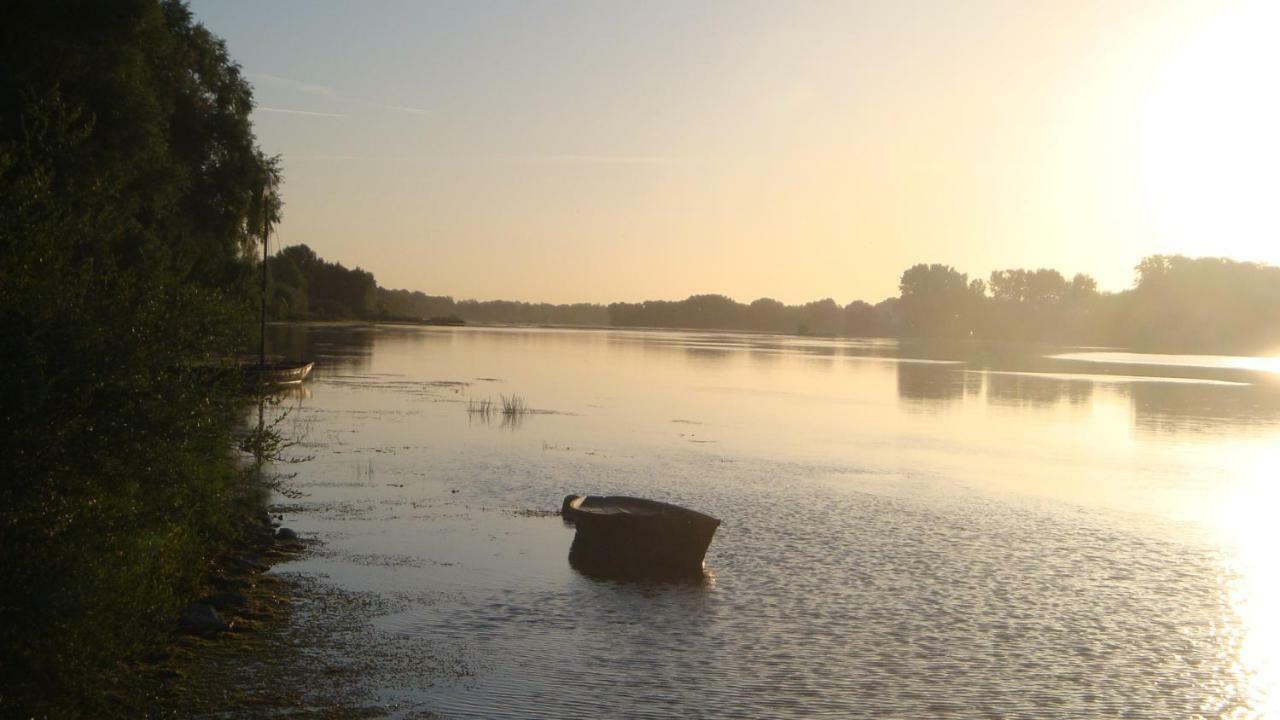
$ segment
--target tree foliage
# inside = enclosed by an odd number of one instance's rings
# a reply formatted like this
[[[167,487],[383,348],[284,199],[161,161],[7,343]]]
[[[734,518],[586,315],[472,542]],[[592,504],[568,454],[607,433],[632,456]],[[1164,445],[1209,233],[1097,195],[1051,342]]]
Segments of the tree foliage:
[[[985,287],[980,280],[969,281],[968,276],[949,266],[937,264],[918,264],[904,271],[899,285],[904,334],[921,336],[971,336],[976,329],[979,307],[985,296]]]
[[[1135,287],[1116,298],[1115,325],[1125,330],[1135,345],[1161,348],[1203,350],[1214,352],[1274,352],[1280,348],[1280,267],[1223,258],[1156,255],[1145,258],[1135,269]]]
[[[721,294],[700,294],[677,301],[658,300],[602,305],[463,300],[415,291],[382,289],[370,273],[323,260],[305,245],[286,248],[270,260],[275,317],[420,321],[436,318],[460,318],[469,322],[712,329],[831,336],[961,338],[1123,346],[1149,350],[1221,352],[1271,352],[1280,346],[1280,268],[1213,258],[1150,256],[1138,264],[1134,289],[1118,293],[1101,293],[1093,277],[1077,273],[1069,280],[1058,270],[1011,268],[993,271],[985,282],[942,264],[919,264],[907,269],[900,278],[899,295],[874,304],[856,300],[842,307],[830,298],[792,306],[766,296],[745,305]]]
[[[988,285],[992,295],[984,310],[981,322],[983,336],[1004,339],[1083,342],[1100,337],[1106,329],[1095,325],[1099,307],[1099,297],[1094,279],[1079,273],[1069,282],[1056,270],[1042,268],[1037,270],[1011,269],[991,272]]]
[[[348,269],[341,264],[325,261],[305,244],[283,248],[269,263],[272,281],[275,287],[285,289],[290,304],[281,315],[285,317],[325,319],[346,319],[369,318],[376,314],[377,286],[373,275],[359,268]]]
[[[610,325],[626,327],[667,327],[755,331],[827,336],[856,334],[877,335],[896,334],[896,317],[892,307],[897,303],[888,301],[875,306],[858,301],[842,308],[831,298],[790,306],[771,298],[761,298],[744,305],[722,295],[696,295],[682,301],[647,301],[639,303],[614,303],[608,306]]]
[[[230,384],[213,380],[206,368],[241,347],[252,314],[252,225],[279,212],[279,200],[260,198],[263,181],[277,169],[256,147],[249,121],[252,94],[222,43],[193,21],[187,6],[175,0],[122,0],[110,3],[9,3],[0,31],[0,388],[0,662],[6,681],[3,715],[29,701],[32,714],[89,699],[94,690],[94,673],[156,631],[201,572],[218,539],[230,533],[230,508],[244,487],[229,460],[241,407]]]

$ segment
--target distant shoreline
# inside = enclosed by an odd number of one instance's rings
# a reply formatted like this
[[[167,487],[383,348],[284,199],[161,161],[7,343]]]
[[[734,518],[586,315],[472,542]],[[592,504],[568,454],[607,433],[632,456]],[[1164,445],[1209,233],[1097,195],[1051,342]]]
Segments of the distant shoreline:
[[[850,336],[802,335],[777,331],[718,328],[694,328],[651,326],[628,326],[484,322],[473,322],[460,326],[453,326],[393,320],[278,320],[268,322],[269,326],[320,327],[371,327],[376,326],[449,328],[454,329],[528,329],[663,333],[677,332],[716,335],[762,336],[784,338],[837,341],[883,341],[900,345],[906,344],[937,349],[967,347],[995,349],[1004,347],[1031,346],[1085,352],[1114,353],[1176,357],[1181,356],[1211,358],[1216,357],[1270,360],[1275,359],[1280,363],[1280,359],[1264,354],[1221,351],[1202,351],[1194,352],[1136,348],[1122,345],[1077,344],[1037,340],[939,337],[900,337],[881,335]],[[1224,369],[1231,372],[1268,372],[1263,369],[1243,367],[1217,368],[1212,365],[1198,365],[1207,369]],[[1119,364],[1153,365],[1164,366],[1159,362],[1145,363],[1135,362]]]
[[[270,259],[272,310],[278,317],[379,318],[402,321],[425,320],[427,324],[528,323],[545,326],[718,330],[823,337],[877,337],[1035,341],[1068,345],[1108,345],[1175,353],[1194,352],[1264,354],[1280,348],[1280,267],[1224,258],[1151,255],[1139,262],[1133,287],[1119,292],[1101,292],[1093,278],[1081,273],[1069,279],[1056,270],[1011,268],[972,278],[949,265],[919,263],[902,272],[898,295],[873,303],[857,300],[841,306],[830,297],[792,306],[764,296],[745,304],[722,294],[695,294],[681,300],[563,304],[501,300],[466,300],[380,286],[370,272],[321,259],[310,247],[299,245],[284,248]]]

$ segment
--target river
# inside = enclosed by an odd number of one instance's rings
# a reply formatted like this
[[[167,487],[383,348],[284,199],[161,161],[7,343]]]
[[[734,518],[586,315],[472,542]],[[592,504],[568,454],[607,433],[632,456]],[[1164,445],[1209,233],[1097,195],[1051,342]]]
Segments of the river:
[[[661,717],[1137,718],[1252,717],[1280,714],[1280,576],[1276,481],[1280,476],[1280,364],[1271,359],[1144,355],[1104,349],[930,344],[726,333],[463,327],[296,325],[273,328],[275,348],[318,360],[313,379],[283,400],[284,427],[295,440],[292,487],[302,496],[278,500],[287,525],[318,542],[314,551],[275,570],[369,599],[370,612],[344,651],[383,671],[360,679],[367,699],[390,717],[500,718]],[[553,512],[569,493],[640,495],[682,504],[721,518],[701,584],[631,584],[585,578],[566,563],[573,532]],[[531,410],[519,417],[468,412],[468,403],[517,394]],[[352,658],[328,657],[336,673]]]

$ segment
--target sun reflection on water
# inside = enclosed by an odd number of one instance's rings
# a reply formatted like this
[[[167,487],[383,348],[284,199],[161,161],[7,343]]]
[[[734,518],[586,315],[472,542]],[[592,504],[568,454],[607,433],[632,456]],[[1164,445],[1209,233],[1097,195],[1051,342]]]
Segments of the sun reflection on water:
[[[1276,515],[1280,495],[1275,484],[1276,468],[1280,466],[1280,451],[1269,450],[1245,455],[1235,463],[1240,472],[1237,489],[1223,506],[1216,523],[1228,549],[1229,598],[1239,624],[1240,634],[1236,659],[1239,678],[1256,717],[1280,717],[1280,564],[1276,563],[1275,549],[1280,546],[1280,527]]]
[[[1253,356],[1211,355],[1184,355],[1143,353],[1112,351],[1062,352],[1049,355],[1052,359],[1121,365],[1138,365],[1209,369],[1238,370],[1280,374],[1280,356],[1271,355]]]
[[[1240,366],[1243,369],[1280,374],[1280,357],[1265,356],[1261,357],[1249,357],[1239,358],[1242,362]]]
[[[845,716],[1231,718],[1280,717],[1280,576],[1270,550],[1280,545],[1275,468],[1280,467],[1280,392],[1260,373],[1244,376],[1239,362],[1280,363],[1273,358],[1115,354],[1074,358],[1118,367],[1029,359],[940,364],[881,357],[864,363],[845,346],[806,339],[807,352],[773,338],[720,334],[570,332],[471,328],[449,331],[383,328],[371,332],[316,328],[320,338],[347,338],[353,362],[320,379],[308,404],[320,430],[333,436],[311,473],[333,473],[315,491],[343,508],[357,491],[384,515],[316,518],[352,556],[422,547],[422,567],[399,567],[389,579],[338,563],[320,567],[376,593],[456,582],[458,596],[414,604],[404,628],[413,643],[483,644],[495,664],[469,686],[423,691],[431,705],[469,717],[521,717],[502,704],[515,695],[549,697],[539,715],[581,717],[583,696],[598,699],[615,715],[653,690],[633,683],[636,658],[681,670],[681,680],[661,689],[668,708],[720,702],[743,716],[809,717],[817,693]],[[509,527],[510,517],[460,507],[557,504],[565,488],[612,489],[680,499],[726,517],[708,560],[714,570],[693,613],[681,595],[639,596],[611,586],[566,582],[563,528]],[[537,415],[516,434],[471,427],[442,382],[476,377],[475,392],[519,392],[559,414]],[[346,484],[352,447],[379,453],[379,475],[407,480],[355,489]],[[408,490],[449,499],[455,476],[464,500],[449,500],[427,526]],[[564,676],[587,689],[561,704]],[[619,627],[636,628],[640,643],[615,642]],[[378,532],[337,535],[374,522]]]

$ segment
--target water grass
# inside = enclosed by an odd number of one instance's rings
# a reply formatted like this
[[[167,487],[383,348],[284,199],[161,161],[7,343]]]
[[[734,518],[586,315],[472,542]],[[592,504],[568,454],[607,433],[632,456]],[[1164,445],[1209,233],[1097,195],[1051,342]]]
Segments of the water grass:
[[[518,426],[523,417],[533,411],[520,395],[499,395],[499,401],[495,402],[489,398],[479,400],[470,398],[467,403],[468,416],[488,424],[495,415],[501,417],[502,428],[513,428]]]
[[[510,396],[500,394],[500,400],[496,404],[491,398],[479,399],[469,399],[466,408],[468,414],[488,417],[497,414],[509,417],[526,415],[532,411],[521,396],[514,394]]]
[[[469,399],[467,405],[467,412],[469,415],[478,416],[483,419],[489,418],[495,411],[495,405],[491,399],[486,398],[482,400]]]
[[[513,417],[519,417],[529,412],[529,409],[522,397],[514,394],[509,397],[505,395],[500,395],[501,403],[501,411],[504,416]]]

